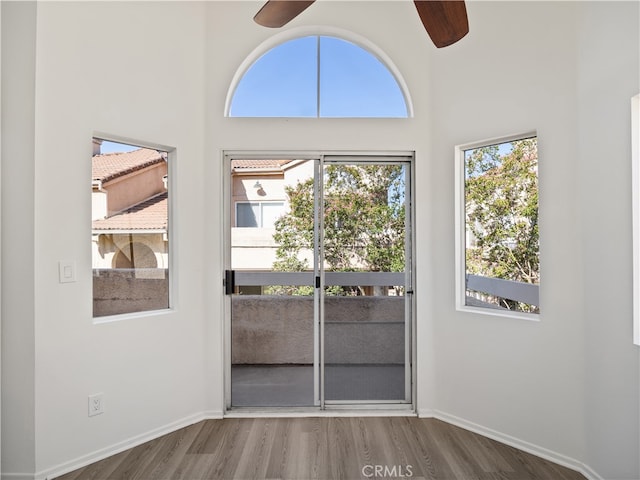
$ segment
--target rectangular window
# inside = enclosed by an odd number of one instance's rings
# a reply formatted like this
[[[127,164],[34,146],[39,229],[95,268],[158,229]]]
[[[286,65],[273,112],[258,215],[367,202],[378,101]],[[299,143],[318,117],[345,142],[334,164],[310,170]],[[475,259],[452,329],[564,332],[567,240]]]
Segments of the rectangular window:
[[[92,257],[93,279],[93,317],[98,317],[166,309],[170,308],[169,283],[169,155],[167,151],[153,147],[147,148],[94,138],[92,160]]]
[[[457,199],[457,241],[459,246],[457,257],[458,308],[500,315],[519,316],[528,316],[540,313],[539,296],[540,271],[539,266],[538,198],[538,166],[537,141],[535,133],[457,147],[458,160],[457,165],[458,190]]]
[[[236,202],[236,227],[271,228],[273,228],[276,220],[284,213],[284,202]]]

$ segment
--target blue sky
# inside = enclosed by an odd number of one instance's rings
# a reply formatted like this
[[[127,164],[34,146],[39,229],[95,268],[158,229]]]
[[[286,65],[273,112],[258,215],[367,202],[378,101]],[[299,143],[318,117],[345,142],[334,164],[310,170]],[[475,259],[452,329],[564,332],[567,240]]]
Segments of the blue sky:
[[[141,147],[124,144],[117,143],[115,142],[103,141],[101,148],[101,152],[102,154],[118,152],[126,152],[138,149]]]
[[[231,116],[268,117],[318,117],[318,104],[321,117],[407,117],[407,110],[403,95],[394,77],[378,59],[367,51],[349,42],[333,37],[308,36],[286,42],[269,51],[257,60],[247,71],[237,87],[231,106]],[[318,99],[318,76],[320,86]]]

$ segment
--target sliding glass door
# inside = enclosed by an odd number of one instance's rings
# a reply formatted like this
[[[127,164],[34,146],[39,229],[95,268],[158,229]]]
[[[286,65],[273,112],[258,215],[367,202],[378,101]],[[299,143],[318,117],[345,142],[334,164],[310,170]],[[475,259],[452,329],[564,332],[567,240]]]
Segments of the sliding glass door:
[[[411,358],[412,278],[410,190],[411,156],[322,156],[301,159],[227,155],[230,174],[228,268],[224,284],[230,297],[229,355],[227,407],[302,407],[329,408],[333,405],[411,403]]]
[[[410,283],[410,261],[409,164],[398,159],[327,157],[323,163],[323,216],[321,224],[321,292],[322,316],[321,329],[323,394],[325,403],[373,403],[410,401],[410,297],[406,288]]]
[[[318,395],[317,308],[314,268],[315,259],[314,220],[314,181],[317,162],[313,160],[286,160],[267,158],[231,158],[230,163],[230,267],[225,280],[227,293],[231,295],[231,386],[231,405],[235,407],[296,407],[316,405]],[[298,214],[302,222],[291,235],[283,230],[285,219],[291,218],[291,188],[305,188],[305,202]]]

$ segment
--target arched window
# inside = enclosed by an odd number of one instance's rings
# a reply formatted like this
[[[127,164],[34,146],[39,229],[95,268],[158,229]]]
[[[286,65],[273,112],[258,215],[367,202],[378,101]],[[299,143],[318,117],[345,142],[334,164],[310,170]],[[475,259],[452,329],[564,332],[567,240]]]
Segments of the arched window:
[[[404,118],[412,116],[408,91],[398,71],[384,54],[369,42],[349,34],[349,40],[330,35],[316,35],[299,36],[273,45],[273,41],[256,49],[239,69],[229,91],[225,113],[232,117],[363,117]]]

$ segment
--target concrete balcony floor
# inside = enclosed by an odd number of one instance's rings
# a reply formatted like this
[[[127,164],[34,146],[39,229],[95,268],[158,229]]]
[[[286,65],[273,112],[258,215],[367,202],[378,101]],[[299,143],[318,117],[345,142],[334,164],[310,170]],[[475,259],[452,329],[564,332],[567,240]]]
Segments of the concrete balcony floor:
[[[313,406],[314,386],[313,365],[233,365],[232,370],[232,407],[290,407]],[[373,403],[377,401],[405,401],[405,372],[404,365],[392,364],[381,365],[357,364],[335,364],[325,366],[325,377],[326,385],[325,400],[366,401]]]

